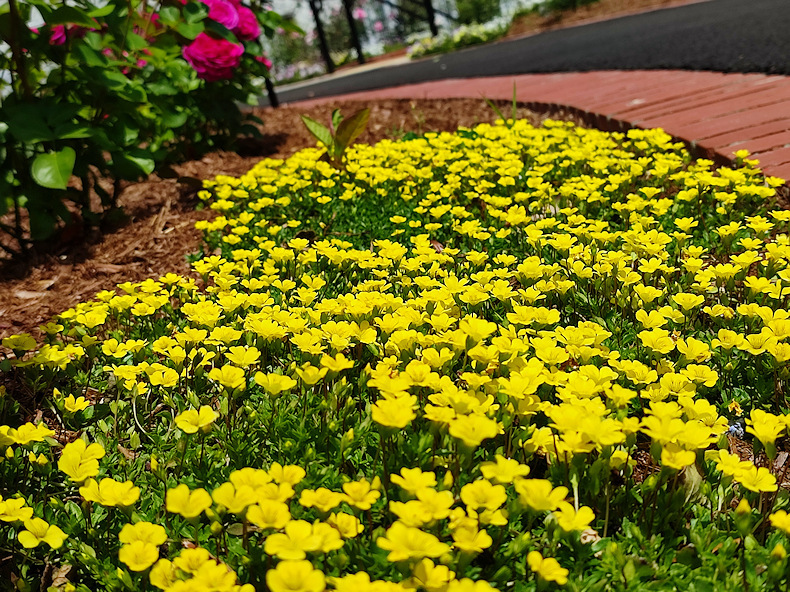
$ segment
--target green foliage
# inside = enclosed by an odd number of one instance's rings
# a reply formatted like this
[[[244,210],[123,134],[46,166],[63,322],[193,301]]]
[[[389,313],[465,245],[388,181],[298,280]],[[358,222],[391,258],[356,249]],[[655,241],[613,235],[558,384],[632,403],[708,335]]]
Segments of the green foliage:
[[[370,112],[369,108],[360,109],[345,120],[339,110],[334,110],[331,117],[331,123],[329,128],[305,115],[301,115],[302,121],[313,136],[327,148],[326,156],[330,164],[337,169],[344,169],[344,155],[347,149],[366,128],[369,118]]]
[[[157,166],[230,144],[239,134],[251,131],[237,105],[260,91],[254,81],[267,73],[258,36],[261,28],[270,36],[281,23],[279,16],[254,2],[244,28],[227,21],[234,31],[208,17],[208,7],[199,1],[165,2],[153,7],[143,0],[78,0],[67,5],[53,0],[11,0],[0,8],[0,39],[8,48],[0,54],[0,69],[9,74],[0,81],[0,194],[0,214],[15,209],[15,224],[1,227],[12,254],[22,254],[35,242],[49,238],[76,210],[87,223],[97,223],[105,212],[116,207],[116,190],[122,180],[133,180],[151,173]],[[195,44],[208,38],[214,46],[199,53]],[[35,29],[29,26],[37,13],[44,22]],[[97,195],[101,204],[96,212],[91,205]],[[230,47],[242,54],[230,58]]]
[[[457,22],[462,25],[481,24],[486,23],[501,15],[500,0],[455,0],[456,6],[458,13]]]

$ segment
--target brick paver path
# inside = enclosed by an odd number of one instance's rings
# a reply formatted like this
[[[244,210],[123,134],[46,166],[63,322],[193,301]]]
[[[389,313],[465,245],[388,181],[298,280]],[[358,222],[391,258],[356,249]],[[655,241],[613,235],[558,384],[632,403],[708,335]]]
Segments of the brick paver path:
[[[701,154],[722,161],[730,159],[736,150],[747,149],[759,160],[765,174],[790,179],[790,77],[755,74],[729,74],[710,72],[667,71],[598,71],[592,72],[518,75],[514,76],[443,80],[325,98],[293,104],[316,104],[348,99],[357,100],[392,98],[441,98],[480,97],[511,100],[515,81],[517,99],[536,111],[568,107],[596,126],[605,129],[649,128],[660,127],[675,137],[686,141]]]

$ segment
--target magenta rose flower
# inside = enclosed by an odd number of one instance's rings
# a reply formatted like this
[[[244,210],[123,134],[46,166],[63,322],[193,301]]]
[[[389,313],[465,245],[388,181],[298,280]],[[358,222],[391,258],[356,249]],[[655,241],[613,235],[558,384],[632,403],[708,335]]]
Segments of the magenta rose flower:
[[[202,0],[204,4],[209,7],[208,17],[231,30],[235,29],[239,24],[239,13],[235,6],[228,0]]]
[[[257,39],[260,35],[261,30],[257,18],[252,10],[246,7],[240,7],[238,11],[239,22],[237,27],[232,31],[239,40],[246,41]]]
[[[51,34],[49,42],[50,45],[61,45],[65,44],[67,36],[66,35],[66,27],[62,24],[54,25],[51,30]]]
[[[204,32],[199,34],[189,45],[183,48],[182,53],[187,62],[194,68],[200,78],[210,82],[220,80],[232,78],[234,69],[239,65],[241,56],[244,52],[244,47],[240,44],[234,43],[224,39],[212,37]]]

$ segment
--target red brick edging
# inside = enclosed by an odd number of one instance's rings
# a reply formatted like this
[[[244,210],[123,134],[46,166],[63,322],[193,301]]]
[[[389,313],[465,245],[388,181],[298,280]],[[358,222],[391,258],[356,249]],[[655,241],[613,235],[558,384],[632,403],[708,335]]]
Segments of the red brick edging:
[[[430,99],[485,97],[491,99],[511,99],[515,82],[517,101],[537,111],[571,109],[597,127],[605,129],[650,128],[659,127],[692,147],[696,154],[727,162],[737,150],[748,149],[760,162],[765,174],[790,179],[790,77],[759,74],[733,74],[666,70],[662,71],[601,71],[577,73],[532,74],[511,76],[445,80],[415,84],[294,103],[294,105],[309,105],[340,100],[367,100],[391,98]]]

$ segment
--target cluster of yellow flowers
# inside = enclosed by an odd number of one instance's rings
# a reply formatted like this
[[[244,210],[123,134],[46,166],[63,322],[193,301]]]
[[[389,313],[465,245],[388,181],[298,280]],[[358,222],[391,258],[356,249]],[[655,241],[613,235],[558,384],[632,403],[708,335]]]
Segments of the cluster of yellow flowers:
[[[264,581],[272,592],[422,588],[430,592],[487,592],[503,572],[490,573],[473,557],[512,553],[541,580],[565,585],[570,572],[554,558],[558,542],[606,536],[615,480],[632,480],[639,450],[652,452],[651,470],[674,476],[687,470],[726,487],[730,496],[776,492],[779,482],[770,468],[734,454],[724,437],[742,406],[749,410],[746,429],[773,460],[789,422],[783,394],[790,360],[790,236],[790,212],[766,207],[782,180],[763,177],[747,154],[738,154],[737,166],[713,170],[711,161],[693,160],[660,129],[610,135],[554,121],[539,129],[520,121],[403,141],[351,147],[344,172],[321,160],[322,148],[303,150],[286,161],[266,159],[244,176],[210,181],[200,196],[221,214],[199,225],[215,252],[193,262],[204,283],[172,274],[102,293],[43,327],[48,340],[40,347],[26,335],[4,339],[17,368],[37,373],[54,388],[53,406],[84,435],[63,447],[56,464],[85,501],[106,508],[139,509],[118,531],[117,559],[132,572],[148,571],[149,583],[163,590],[248,590],[246,565],[256,557],[266,566]],[[20,525],[19,543],[59,548],[68,534],[25,511],[29,491],[0,502],[0,519]],[[41,424],[0,428],[0,441],[10,462],[27,446],[53,461],[54,431]],[[229,533],[243,542],[233,550],[190,548],[160,560],[160,547],[190,536],[196,545]],[[120,444],[151,468],[134,481],[102,458]],[[211,466],[204,451],[252,442],[259,465],[229,455]],[[88,383],[106,387],[113,409],[100,424],[87,397]],[[783,509],[770,522],[790,534]],[[536,517],[548,539],[529,536]],[[180,449],[170,458],[166,445],[178,436]],[[194,457],[192,468],[183,464],[191,441]],[[169,514],[179,515],[184,530],[171,524]]]

